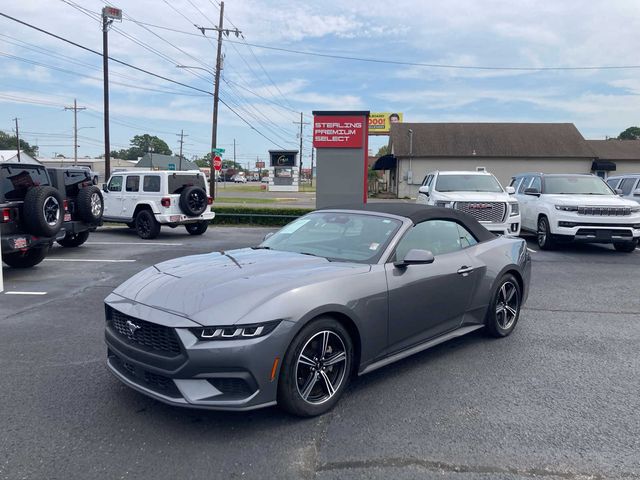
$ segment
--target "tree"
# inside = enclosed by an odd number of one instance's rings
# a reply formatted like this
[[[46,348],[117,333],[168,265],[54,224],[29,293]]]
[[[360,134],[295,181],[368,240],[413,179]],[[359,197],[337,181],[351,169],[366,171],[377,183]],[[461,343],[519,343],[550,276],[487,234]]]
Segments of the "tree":
[[[375,156],[375,157],[379,157],[378,158],[382,156],[390,153],[390,149],[388,145],[384,145],[386,146],[381,146]]]
[[[130,148],[127,149],[115,150],[111,152],[111,157],[128,160],[136,160],[148,153],[150,148],[153,148],[153,153],[157,154],[172,155],[172,151],[168,146],[166,142],[158,137],[147,134],[135,135],[130,141]]]
[[[634,126],[628,128],[619,134],[618,139],[621,140],[640,140],[640,127]]]
[[[17,137],[14,135],[10,135],[5,132],[0,130],[0,150],[15,150],[17,145]],[[29,155],[35,158],[38,153],[38,146],[32,146],[27,142],[21,139],[20,142],[20,149]]]

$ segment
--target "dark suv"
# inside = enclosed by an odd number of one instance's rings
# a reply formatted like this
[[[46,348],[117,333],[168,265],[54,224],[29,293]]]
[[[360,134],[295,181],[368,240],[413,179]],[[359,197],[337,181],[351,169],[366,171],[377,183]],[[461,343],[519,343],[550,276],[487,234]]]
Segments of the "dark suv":
[[[60,191],[53,187],[47,170],[40,165],[17,163],[1,163],[0,168],[0,234],[2,245],[2,260],[9,266],[21,268],[31,267],[41,262],[45,257],[49,248],[56,239],[64,237],[62,229],[65,214],[64,199]]]
[[[94,186],[90,171],[83,167],[66,167],[62,168],[47,168],[53,186],[61,192],[65,200],[66,210],[63,226],[65,236],[56,241],[63,247],[76,247],[83,244],[88,239],[90,231],[95,231],[98,226],[102,225],[102,217],[104,209],[104,204],[102,194],[99,188]]]
[[[80,245],[86,241],[90,231],[94,230],[102,223],[103,202],[101,193],[97,187],[93,186],[91,177],[85,170],[76,168],[55,168],[47,169],[41,165],[20,163],[1,163],[0,168],[0,234],[2,245],[2,261],[11,267],[26,268],[36,265],[43,260],[55,240],[63,246],[72,247]]]

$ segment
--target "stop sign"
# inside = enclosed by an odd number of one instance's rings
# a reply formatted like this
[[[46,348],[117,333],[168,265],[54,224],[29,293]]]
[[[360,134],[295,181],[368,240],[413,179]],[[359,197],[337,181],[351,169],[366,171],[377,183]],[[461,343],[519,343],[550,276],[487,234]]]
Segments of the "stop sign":
[[[215,156],[214,159],[213,164],[214,162],[214,168],[216,171],[220,171],[222,167],[222,160],[220,156]]]

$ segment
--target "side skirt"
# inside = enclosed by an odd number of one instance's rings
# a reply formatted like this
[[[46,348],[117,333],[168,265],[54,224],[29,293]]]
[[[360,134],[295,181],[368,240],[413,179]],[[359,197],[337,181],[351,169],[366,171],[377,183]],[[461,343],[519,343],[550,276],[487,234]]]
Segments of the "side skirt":
[[[359,375],[363,375],[402,359],[450,340],[467,334],[484,327],[484,325],[472,325],[462,327],[448,333],[392,355],[371,364],[359,373]]]

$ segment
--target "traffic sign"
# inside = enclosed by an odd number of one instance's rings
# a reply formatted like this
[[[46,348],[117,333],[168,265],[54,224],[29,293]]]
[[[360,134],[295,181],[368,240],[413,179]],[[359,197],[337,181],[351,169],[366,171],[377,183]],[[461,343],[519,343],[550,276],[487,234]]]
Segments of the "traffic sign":
[[[102,13],[103,17],[110,18],[116,20],[122,20],[122,10],[114,7],[108,6],[107,6],[102,9]]]
[[[215,156],[214,159],[214,168],[216,171],[220,171],[222,167],[222,158],[219,156]]]
[[[216,148],[212,149],[212,151],[214,154],[219,155],[225,153],[225,149],[223,148]]]
[[[174,163],[169,163],[168,166],[168,170],[171,171],[175,171],[176,169],[176,164]]]

